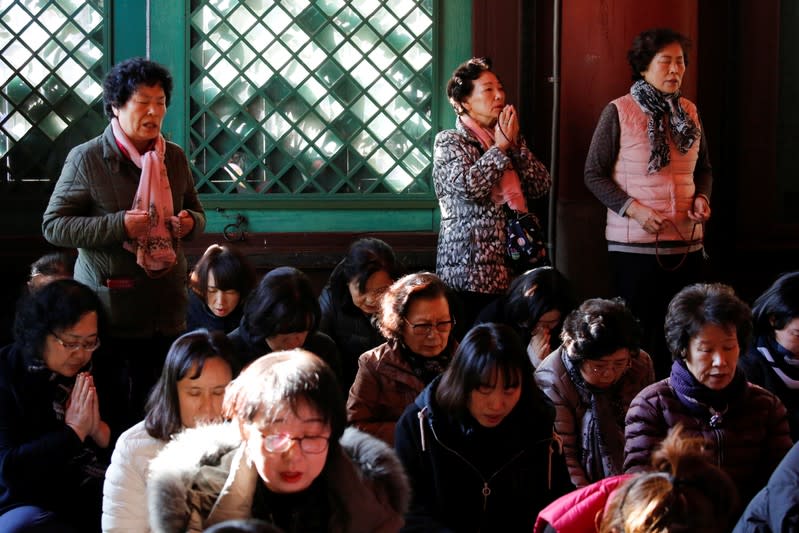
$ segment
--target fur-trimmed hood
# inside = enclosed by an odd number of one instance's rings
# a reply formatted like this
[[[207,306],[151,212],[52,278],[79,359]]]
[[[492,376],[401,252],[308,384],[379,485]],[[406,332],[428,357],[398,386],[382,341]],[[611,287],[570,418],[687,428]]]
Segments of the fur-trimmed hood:
[[[248,460],[237,426],[231,422],[186,430],[172,441],[150,464],[150,476],[147,487],[150,524],[155,533],[198,531],[223,520],[250,517],[255,486],[261,479]],[[336,530],[351,532],[398,531],[409,505],[410,489],[404,470],[393,449],[378,439],[349,427],[340,439],[341,452],[328,455],[330,487],[344,503],[346,523],[336,524]]]

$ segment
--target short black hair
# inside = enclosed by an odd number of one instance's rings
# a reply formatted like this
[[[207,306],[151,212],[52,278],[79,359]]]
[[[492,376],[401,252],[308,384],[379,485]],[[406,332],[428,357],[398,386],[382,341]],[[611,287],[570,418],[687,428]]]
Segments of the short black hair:
[[[691,46],[691,41],[683,34],[667,28],[654,28],[642,32],[635,37],[631,47],[627,54],[628,62],[631,68],[632,80],[637,81],[644,78],[640,73],[647,70],[655,55],[666,46],[675,42],[681,45],[683,53],[684,63],[687,67],[689,65],[688,56]]]
[[[346,256],[335,268],[331,274],[329,280],[330,289],[338,299],[346,295],[349,299],[348,284],[353,280],[357,280],[359,290],[363,292],[370,276],[384,270],[392,280],[397,280],[400,270],[394,251],[387,243],[380,239],[368,237],[357,240],[351,245]]]
[[[575,307],[575,301],[570,283],[562,273],[553,267],[546,266],[529,270],[512,281],[506,293],[502,312],[504,323],[515,326],[524,325],[529,329],[534,327],[544,313],[553,310],[560,311],[563,320]]]
[[[783,329],[793,320],[799,317],[799,271],[793,271],[782,275],[762,294],[755,301],[753,307],[754,334],[758,336],[766,336],[773,337],[774,331]]]
[[[445,411],[454,415],[457,419],[464,420],[467,415],[471,392],[490,382],[495,373],[500,374],[506,387],[513,387],[521,385],[523,392],[537,387],[532,379],[533,369],[519,338],[512,328],[503,324],[488,323],[475,326],[465,335],[448,367],[442,375],[441,380],[436,391],[436,400]]]
[[[150,393],[147,403],[145,421],[145,429],[150,436],[160,440],[167,441],[183,428],[181,418],[177,386],[177,382],[185,378],[196,379],[201,376],[206,360],[219,356],[230,366],[232,378],[237,375],[239,368],[231,342],[222,331],[209,331],[203,328],[181,335],[171,346],[165,360],[160,377]],[[193,375],[187,374],[194,368]]]
[[[462,102],[471,95],[474,87],[474,81],[480,77],[485,71],[491,71],[492,65],[491,59],[487,57],[474,57],[459,65],[455,70],[447,84],[446,90],[450,103],[458,115],[463,114]]]
[[[104,315],[101,303],[95,292],[85,285],[72,279],[60,279],[50,283],[22,298],[18,305],[14,325],[14,340],[27,361],[41,360],[46,339],[50,333],[74,326],[86,313],[95,312],[98,318],[98,337],[102,337],[105,327]]]
[[[123,61],[113,66],[106,76],[103,85],[103,91],[104,107],[107,118],[111,119],[115,117],[113,107],[122,108],[141,85],[148,86],[160,86],[164,91],[167,108],[170,104],[173,85],[173,79],[167,68],[160,64],[141,57],[135,57]]]
[[[266,339],[275,335],[305,331],[313,332],[317,329],[321,313],[319,304],[308,276],[296,268],[285,266],[274,269],[263,276],[256,289],[246,301],[241,324],[256,345],[262,345]]]
[[[736,296],[732,287],[719,283],[702,283],[686,286],[670,301],[665,321],[665,332],[666,340],[674,360],[685,359],[691,339],[706,325],[711,324],[724,328],[733,327],[736,331],[738,345],[742,354],[747,348],[752,330],[752,317],[750,307]]]
[[[192,289],[205,300],[207,294],[209,274],[213,274],[216,287],[220,290],[237,290],[243,303],[255,285],[255,270],[251,264],[239,250],[228,244],[212,244],[206,250],[195,266],[190,276],[190,284]]]

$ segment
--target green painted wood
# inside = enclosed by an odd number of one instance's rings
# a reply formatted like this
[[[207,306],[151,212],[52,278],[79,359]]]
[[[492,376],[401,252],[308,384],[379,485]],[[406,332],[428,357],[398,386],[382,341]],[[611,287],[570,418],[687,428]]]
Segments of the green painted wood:
[[[108,55],[111,59],[110,63],[115,64],[125,59],[139,56],[144,57],[146,53],[145,26],[146,18],[146,2],[142,0],[122,0],[109,2],[112,16],[111,23],[112,47]]]
[[[188,45],[187,27],[188,7],[186,2],[171,0],[150,0],[151,41],[150,46],[151,59],[165,65],[173,76],[174,88],[169,108],[164,120],[163,131],[165,137],[181,146],[186,151],[189,144],[187,128],[188,104]]]
[[[246,222],[243,226],[247,232],[325,232],[348,231],[356,232],[363,231],[437,231],[438,227],[434,223],[433,209],[338,210],[328,209],[305,210],[299,211],[295,209],[231,209],[217,210],[206,208],[207,217],[206,232],[222,233],[226,226],[237,223],[237,214],[246,217]]]
[[[472,55],[472,0],[437,0],[438,16],[436,21],[438,32],[434,52],[437,58],[434,71],[434,82],[433,109],[434,117],[433,126],[436,131],[452,128],[455,120],[455,114],[446,96],[446,85],[452,73],[457,66]]]

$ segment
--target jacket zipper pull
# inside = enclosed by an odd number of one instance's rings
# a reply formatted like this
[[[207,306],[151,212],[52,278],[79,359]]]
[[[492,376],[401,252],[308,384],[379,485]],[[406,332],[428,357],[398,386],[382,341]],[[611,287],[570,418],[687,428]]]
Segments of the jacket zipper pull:
[[[491,489],[489,486],[487,481],[486,481],[482,490],[482,492],[484,499],[483,512],[485,512],[487,508],[487,500],[491,493]]]
[[[417,415],[419,422],[420,435],[422,451],[426,451],[426,443],[424,423],[425,413],[424,415],[425,408],[424,408],[418,412]]]

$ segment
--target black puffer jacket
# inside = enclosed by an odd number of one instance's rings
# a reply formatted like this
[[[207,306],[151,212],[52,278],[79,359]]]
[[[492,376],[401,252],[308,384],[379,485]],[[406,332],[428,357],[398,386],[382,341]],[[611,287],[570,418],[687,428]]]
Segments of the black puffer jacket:
[[[262,337],[256,336],[249,332],[246,326],[246,320],[242,318],[240,326],[227,335],[233,346],[242,368],[256,359],[273,351]],[[336,376],[340,379],[341,373],[341,366],[339,354],[335,344],[331,338],[325,334],[318,331],[310,331],[307,336],[305,342],[301,347],[323,359],[333,370]]]
[[[334,289],[329,284],[322,289],[319,300],[321,315],[319,330],[333,339],[340,353],[342,366],[342,384],[344,389],[348,390],[355,378],[358,368],[358,359],[365,352],[383,344],[386,340],[372,322],[371,317],[365,314],[353,304],[350,295]]]
[[[557,498],[574,488],[570,483],[564,457],[553,431],[554,410],[545,396],[536,389],[525,392],[515,408],[498,427],[490,429],[481,427],[472,419],[465,423],[460,423],[439,409],[434,395],[441,378],[436,378],[405,411],[396,428],[395,447],[411,481],[413,496],[404,531],[511,532],[530,532],[540,510]]]

